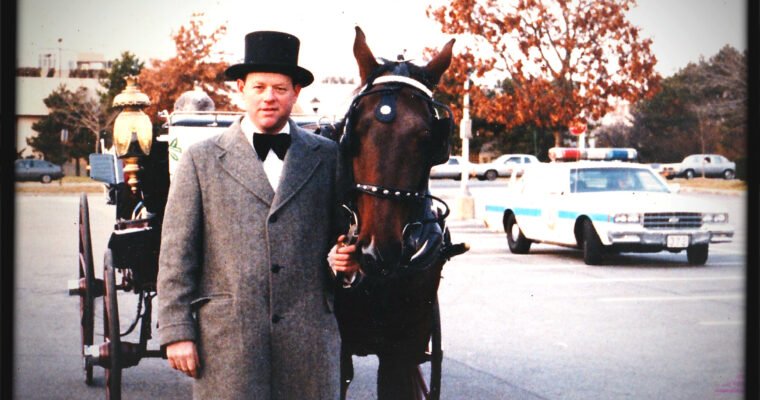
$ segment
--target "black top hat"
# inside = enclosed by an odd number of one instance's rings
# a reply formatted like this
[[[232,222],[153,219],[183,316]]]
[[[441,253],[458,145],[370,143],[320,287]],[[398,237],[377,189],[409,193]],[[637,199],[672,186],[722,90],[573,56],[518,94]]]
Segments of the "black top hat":
[[[245,35],[245,58],[243,63],[230,66],[224,73],[231,80],[244,79],[249,72],[276,72],[290,76],[295,84],[299,84],[303,87],[307,86],[313,82],[314,78],[311,72],[297,65],[300,42],[298,38],[287,33],[271,31],[256,31]]]

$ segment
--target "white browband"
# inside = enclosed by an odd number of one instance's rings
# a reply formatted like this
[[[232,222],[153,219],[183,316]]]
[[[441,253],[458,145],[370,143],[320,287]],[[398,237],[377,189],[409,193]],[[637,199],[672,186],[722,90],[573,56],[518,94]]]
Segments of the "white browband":
[[[376,78],[373,82],[373,84],[393,83],[393,82],[402,83],[416,88],[425,93],[428,97],[432,98],[432,91],[418,81],[408,77],[396,75],[386,75]]]

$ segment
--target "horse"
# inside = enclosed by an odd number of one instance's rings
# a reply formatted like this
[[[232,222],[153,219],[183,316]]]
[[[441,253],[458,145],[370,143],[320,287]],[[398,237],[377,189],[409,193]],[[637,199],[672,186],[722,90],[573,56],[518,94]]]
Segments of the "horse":
[[[378,62],[368,46],[363,31],[357,26],[353,50],[360,72],[362,89],[354,98],[346,116],[327,135],[339,142],[342,180],[346,186],[343,196],[343,208],[349,218],[347,234],[349,242],[356,244],[362,271],[350,286],[336,292],[335,311],[341,336],[341,398],[345,399],[353,374],[352,355],[377,355],[379,362],[377,382],[378,400],[400,400],[430,398],[437,399],[440,392],[440,324],[438,312],[437,293],[443,265],[452,257],[468,250],[466,243],[452,244],[445,220],[449,213],[446,202],[430,194],[428,186],[431,166],[448,161],[454,125],[451,109],[433,98],[432,91],[451,62],[454,39],[450,40],[434,58],[423,67],[404,60]],[[431,360],[430,388],[426,383],[419,365]]]

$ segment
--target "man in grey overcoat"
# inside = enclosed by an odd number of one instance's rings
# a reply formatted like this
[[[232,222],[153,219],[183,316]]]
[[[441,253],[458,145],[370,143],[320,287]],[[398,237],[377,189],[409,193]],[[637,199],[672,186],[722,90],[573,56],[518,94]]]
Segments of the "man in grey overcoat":
[[[246,36],[245,62],[226,69],[227,77],[235,80],[246,104],[246,113],[222,134],[188,148],[172,178],[163,227],[158,279],[158,333],[170,365],[194,378],[194,398],[200,399],[331,400],[339,398],[340,335],[332,309],[332,292],[341,286],[335,281],[336,271],[350,276],[358,271],[354,246],[340,246],[331,253],[332,270],[326,263],[326,256],[339,239],[333,222],[336,199],[337,144],[300,128],[289,117],[301,88],[313,82],[313,74],[297,65],[299,42],[293,35],[277,32],[252,32]]]

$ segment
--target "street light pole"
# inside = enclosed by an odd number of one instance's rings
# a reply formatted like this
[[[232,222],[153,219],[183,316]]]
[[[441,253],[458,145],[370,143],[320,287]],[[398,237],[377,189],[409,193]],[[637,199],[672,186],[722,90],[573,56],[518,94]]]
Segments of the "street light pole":
[[[62,38],[58,38],[58,65],[58,70],[59,78],[63,77],[62,76],[62,72],[61,70],[62,66],[61,53],[61,48]]]
[[[460,124],[460,137],[462,140],[462,170],[461,183],[460,187],[462,196],[471,196],[468,188],[469,170],[469,139],[471,138],[472,122],[470,118],[469,105],[469,76],[467,76],[464,85],[463,108],[463,115]]]
[[[469,155],[469,139],[471,138],[472,122],[470,118],[469,105],[469,97],[470,79],[468,74],[464,83],[463,112],[462,120],[460,122],[460,137],[462,140],[461,188],[460,193],[456,200],[456,208],[453,210],[452,217],[459,220],[466,220],[474,218],[474,200],[469,191],[468,186],[468,182],[470,170]]]

